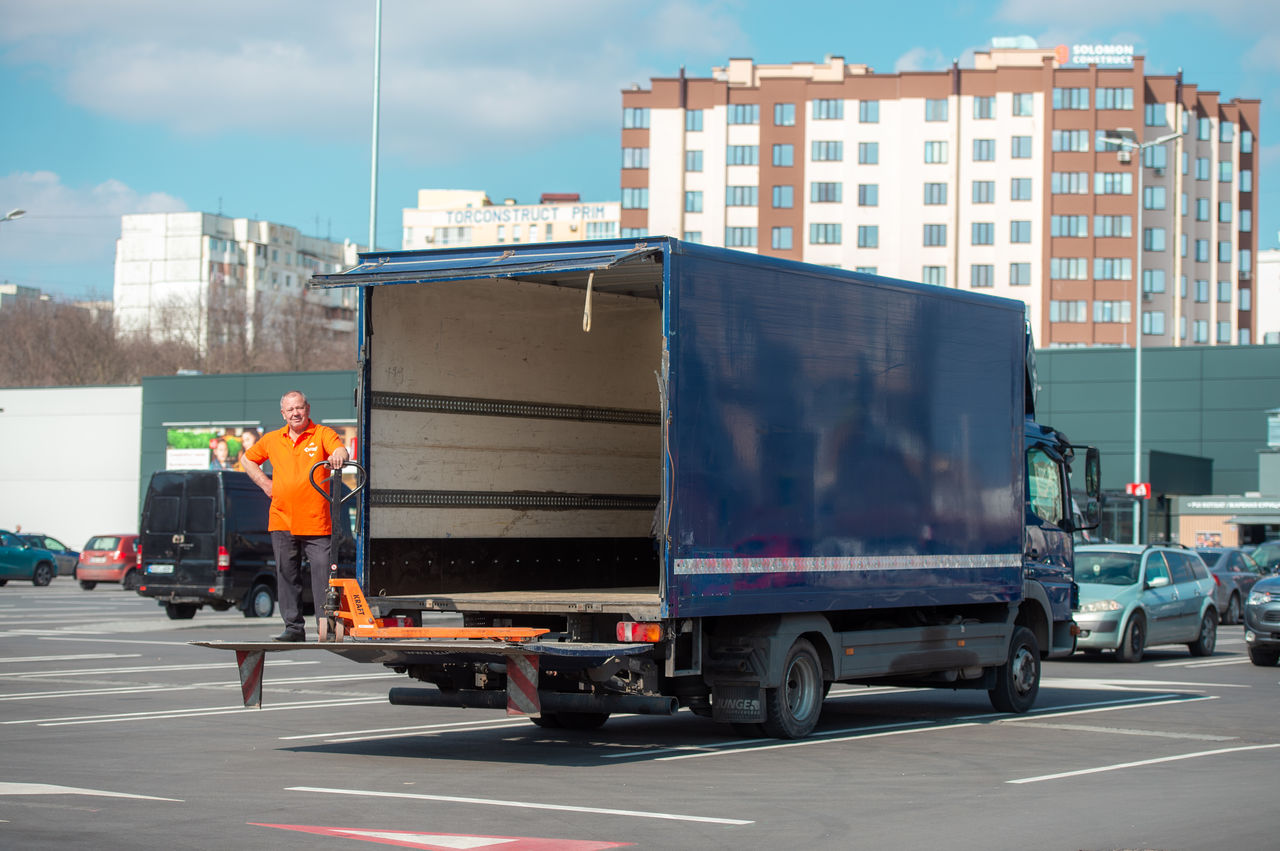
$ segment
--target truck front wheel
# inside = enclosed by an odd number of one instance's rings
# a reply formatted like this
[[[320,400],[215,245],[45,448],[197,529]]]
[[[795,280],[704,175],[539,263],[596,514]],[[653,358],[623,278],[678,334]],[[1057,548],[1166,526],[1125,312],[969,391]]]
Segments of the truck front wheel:
[[[1033,632],[1025,627],[1016,627],[1011,638],[1009,656],[1005,664],[996,669],[996,684],[989,692],[990,701],[995,709],[1002,712],[1021,713],[1028,711],[1034,704],[1038,694],[1041,665],[1039,647]]]
[[[779,688],[767,689],[765,693],[766,717],[762,725],[765,732],[775,738],[796,739],[806,737],[816,726],[821,713],[825,685],[818,655],[812,644],[807,639],[799,638],[792,646],[787,655]]]

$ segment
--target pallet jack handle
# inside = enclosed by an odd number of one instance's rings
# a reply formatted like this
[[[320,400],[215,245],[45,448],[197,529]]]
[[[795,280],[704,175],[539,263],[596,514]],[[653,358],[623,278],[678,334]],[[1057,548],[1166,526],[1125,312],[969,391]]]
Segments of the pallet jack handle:
[[[309,471],[308,480],[311,486],[329,502],[331,520],[336,512],[338,506],[355,496],[365,488],[368,479],[367,472],[363,467],[350,460],[342,468],[337,470],[330,468],[327,459],[315,463]],[[340,606],[340,592],[333,582],[337,577],[337,566],[336,562],[340,543],[336,522],[331,528],[329,579],[324,607],[325,619],[320,625],[320,640],[336,639],[341,640],[342,624],[335,618]],[[355,468],[357,480],[357,485],[339,498],[334,483],[335,479],[340,480],[343,471],[349,468]],[[315,472],[322,467],[329,468],[330,472],[327,480],[329,487],[327,491],[316,481]]]

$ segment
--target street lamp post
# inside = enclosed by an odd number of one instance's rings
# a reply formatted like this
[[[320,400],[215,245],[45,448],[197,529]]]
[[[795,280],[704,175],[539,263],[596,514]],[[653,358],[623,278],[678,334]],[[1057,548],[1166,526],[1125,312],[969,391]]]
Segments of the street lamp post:
[[[1136,226],[1137,262],[1135,309],[1136,315],[1134,406],[1134,454],[1133,483],[1142,482],[1142,339],[1143,335],[1142,310],[1142,274],[1144,245],[1143,222],[1143,211],[1146,202],[1143,196],[1144,176],[1144,155],[1146,150],[1180,137],[1182,132],[1174,132],[1146,142],[1139,142],[1119,136],[1105,136],[1102,140],[1137,152],[1137,221]],[[1141,544],[1143,497],[1135,500],[1133,518],[1133,544]]]
[[[26,211],[22,209],[13,209],[1,218],[0,217],[0,222],[12,221],[22,217],[26,214]]]

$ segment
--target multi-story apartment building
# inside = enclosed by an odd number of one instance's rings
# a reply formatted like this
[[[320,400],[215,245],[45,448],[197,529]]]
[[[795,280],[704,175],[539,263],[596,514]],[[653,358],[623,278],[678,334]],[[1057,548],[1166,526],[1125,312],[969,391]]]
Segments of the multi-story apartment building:
[[[1253,300],[1259,100],[1223,100],[1176,76],[1145,75],[1143,57],[1095,50],[1094,64],[1075,64],[1066,48],[996,47],[976,55],[974,68],[882,74],[833,56],[821,63],[761,65],[735,58],[707,78],[658,78],[623,92],[621,235],[655,233],[951,287],[975,289],[1024,300],[1040,346],[1132,345],[1141,326],[1144,346],[1249,343],[1256,337]]]
[[[403,249],[416,249],[526,242],[575,241],[583,239],[616,238],[619,234],[620,207],[618,202],[582,202],[577,194],[544,193],[537,205],[520,205],[510,198],[502,204],[493,204],[482,190],[419,190],[418,207],[403,209]]]
[[[231,335],[249,338],[296,325],[301,307],[309,309],[332,334],[354,334],[356,295],[350,290],[307,290],[306,283],[312,274],[335,272],[356,264],[359,247],[349,241],[339,242],[307,236],[290,226],[243,218],[235,219],[199,212],[124,215],[115,260],[114,312],[121,331],[143,333],[154,339],[181,339],[203,350]]]

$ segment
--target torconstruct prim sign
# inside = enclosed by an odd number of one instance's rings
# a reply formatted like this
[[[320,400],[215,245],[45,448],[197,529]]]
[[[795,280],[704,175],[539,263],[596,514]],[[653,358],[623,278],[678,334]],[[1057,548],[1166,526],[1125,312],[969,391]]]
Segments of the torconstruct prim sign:
[[[1077,44],[1069,46],[1060,44],[1056,50],[1056,58],[1060,64],[1085,65],[1093,64],[1110,66],[1129,67],[1133,65],[1135,52],[1133,44]]]

